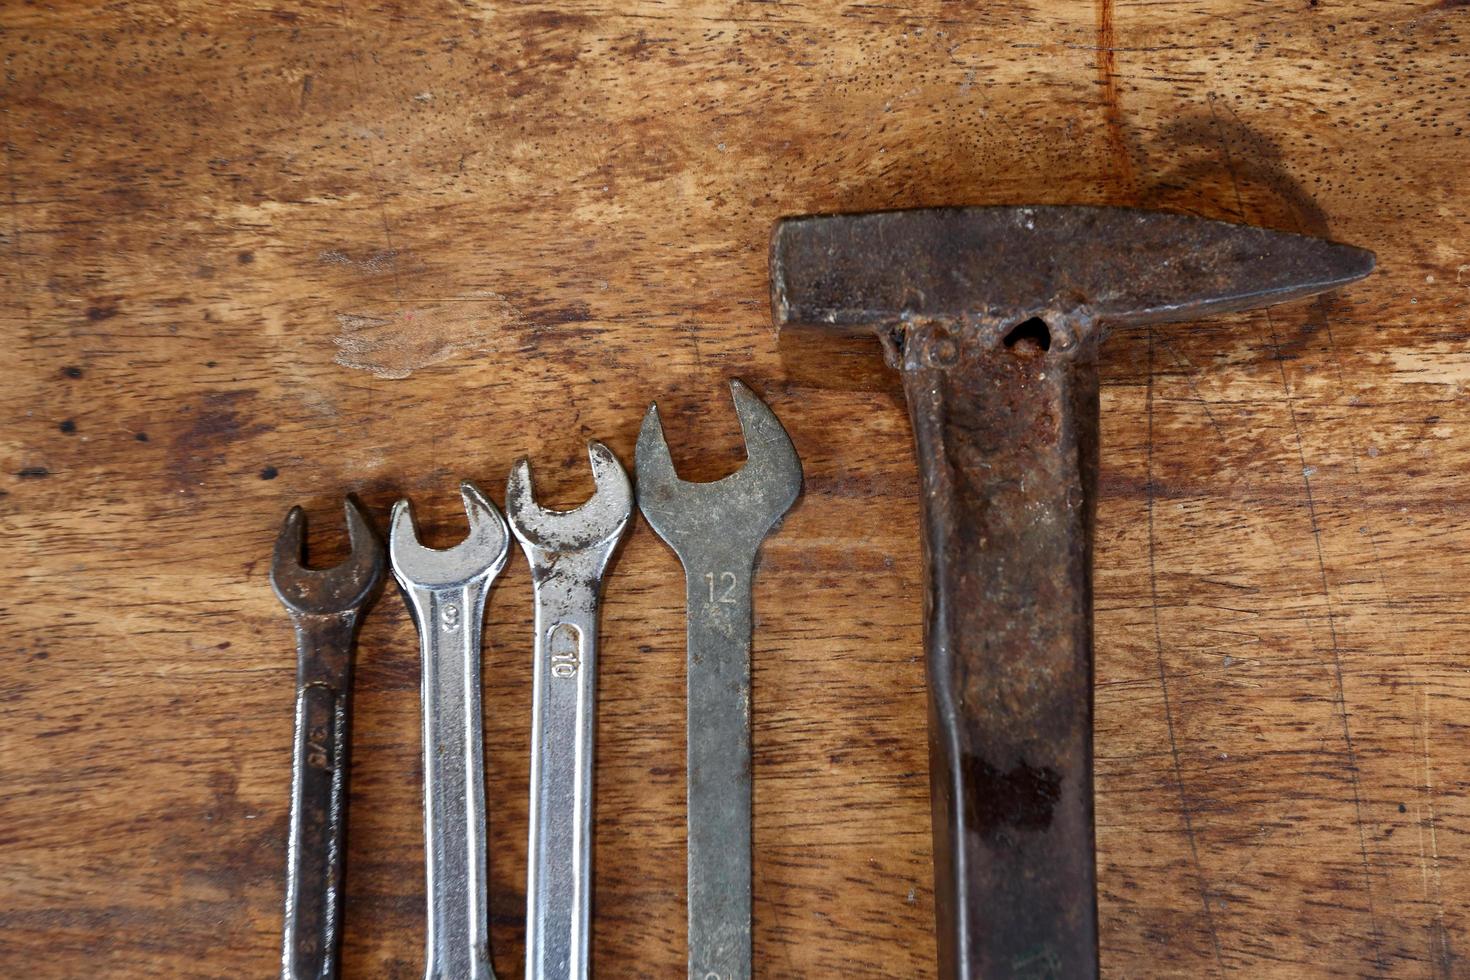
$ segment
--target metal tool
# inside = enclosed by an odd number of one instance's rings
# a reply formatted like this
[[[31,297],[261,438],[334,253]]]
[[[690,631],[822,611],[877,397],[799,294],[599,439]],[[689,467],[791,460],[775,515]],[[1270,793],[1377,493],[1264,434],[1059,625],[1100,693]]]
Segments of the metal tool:
[[[745,980],[751,976],[751,745],[750,662],[754,558],[763,540],[798,497],[802,480],[801,464],[788,435],[770,409],[737,379],[730,383],[749,458],[741,470],[711,484],[690,483],[677,478],[655,404],[649,407],[636,446],[637,499],[645,519],[681,559],[686,575],[687,604],[688,768],[688,975],[695,980]]]
[[[287,876],[281,971],[282,980],[330,980],[338,975],[347,793],[352,652],[360,615],[374,596],[385,566],[383,547],[359,507],[350,498],[343,503],[352,553],[334,568],[318,570],[303,567],[305,515],[301,507],[290,509],[276,543],[271,569],[271,585],[291,617],[297,640],[297,671]]]
[[[604,573],[632,518],[633,492],[628,477],[612,452],[594,440],[587,446],[596,488],[590,500],[572,511],[548,511],[535,502],[529,464],[522,458],[512,468],[506,495],[507,519],[530,564],[534,592],[535,620],[527,901],[526,976],[529,980],[587,978],[590,968],[590,935],[593,778],[597,652],[597,618]]]
[[[497,508],[470,482],[460,486],[470,528],[468,538],[448,550],[428,549],[418,542],[410,505],[403,499],[393,507],[389,541],[391,565],[414,617],[421,641],[425,801],[424,808],[428,895],[426,980],[494,980],[489,951],[488,881],[481,695],[481,628],[489,587],[507,561],[510,534]]]
[[[1036,976],[1085,978],[1098,971],[1092,781],[1092,550],[1098,447],[1097,348],[1108,327],[1185,320],[1303,298],[1361,278],[1374,267],[1371,252],[1318,239],[1184,216],[1127,209],[1040,206],[937,209],[787,219],[776,226],[771,251],[773,316],[778,324],[872,329],[905,382],[923,491],[923,541],[927,558],[926,628],[936,901],[941,974],[945,978]]]

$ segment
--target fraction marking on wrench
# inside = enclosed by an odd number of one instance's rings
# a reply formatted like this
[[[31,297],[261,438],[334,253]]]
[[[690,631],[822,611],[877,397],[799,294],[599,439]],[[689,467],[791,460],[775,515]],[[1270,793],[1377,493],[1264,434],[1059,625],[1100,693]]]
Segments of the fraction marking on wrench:
[[[595,440],[587,448],[596,488],[591,498],[573,511],[548,511],[535,502],[529,464],[524,458],[516,462],[508,482],[505,507],[508,520],[530,563],[535,601],[535,625],[527,900],[526,980],[581,980],[589,975],[593,773],[597,668],[597,615],[604,573],[632,518],[633,494],[628,477],[612,452]]]
[[[489,587],[508,558],[509,534],[503,517],[471,482],[460,485],[471,533],[463,542],[447,550],[428,549],[418,542],[409,502],[401,499],[393,508],[389,548],[393,570],[412,612],[421,640],[426,863],[428,898],[426,980],[495,980],[489,953],[488,879],[481,701],[481,629]]]
[[[327,570],[303,567],[305,513],[299,506],[290,509],[277,540],[271,568],[272,587],[293,621],[298,651],[286,894],[281,971],[282,980],[333,980],[338,972],[346,816],[352,652],[360,614],[374,596],[385,566],[383,547],[359,507],[350,498],[344,503],[351,553],[341,564]]]

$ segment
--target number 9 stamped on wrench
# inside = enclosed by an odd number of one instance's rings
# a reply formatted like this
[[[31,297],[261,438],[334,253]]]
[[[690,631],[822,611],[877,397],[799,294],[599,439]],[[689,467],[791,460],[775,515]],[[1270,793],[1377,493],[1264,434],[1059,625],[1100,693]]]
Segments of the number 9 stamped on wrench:
[[[466,540],[447,550],[428,549],[418,542],[408,501],[398,501],[392,512],[389,547],[392,568],[408,602],[421,638],[422,693],[428,907],[426,980],[495,980],[489,954],[488,882],[481,698],[481,638],[483,614],[490,585],[508,560],[509,536],[503,517],[473,484],[460,485],[471,532]]]
[[[526,977],[530,980],[578,980],[589,976],[592,814],[597,648],[597,615],[604,573],[632,518],[633,494],[629,479],[613,453],[595,440],[587,445],[596,488],[591,499],[572,511],[546,511],[534,501],[529,463],[521,458],[512,469],[506,495],[507,518],[530,563],[534,593],[535,625],[527,900]]]
[[[679,557],[686,573],[687,601],[688,774],[688,967],[690,980],[749,980],[751,973],[751,778],[750,658],[752,631],[752,572],[760,543],[799,497],[803,472],[791,440],[771,410],[737,379],[730,383],[749,458],[742,470],[711,484],[688,483],[677,477],[655,404],[642,424],[636,451],[638,505],[647,521]]]

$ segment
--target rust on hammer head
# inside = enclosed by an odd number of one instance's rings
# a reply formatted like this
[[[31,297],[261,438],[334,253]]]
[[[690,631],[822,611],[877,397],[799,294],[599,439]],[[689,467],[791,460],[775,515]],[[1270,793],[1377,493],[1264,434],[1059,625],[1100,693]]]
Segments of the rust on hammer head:
[[[1036,316],[1053,330],[1053,343],[1061,350],[1102,326],[1178,321],[1268,305],[1319,293],[1366,276],[1374,266],[1373,252],[1317,238],[1177,214],[1126,208],[1079,206],[996,206],[928,209],[790,218],[778,223],[771,244],[772,308],[776,323],[880,328],[911,320],[942,320],[969,324],[991,335]]]

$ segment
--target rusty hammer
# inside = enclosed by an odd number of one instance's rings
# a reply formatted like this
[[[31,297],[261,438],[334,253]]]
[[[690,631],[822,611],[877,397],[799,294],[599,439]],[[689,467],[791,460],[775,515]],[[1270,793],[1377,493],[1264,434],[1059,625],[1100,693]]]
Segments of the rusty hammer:
[[[1320,239],[1187,216],[1122,208],[1021,206],[931,209],[783,219],[776,227],[771,247],[772,307],[776,324],[876,330],[891,365],[902,373],[915,439],[922,490],[926,648],[936,913],[942,978],[1093,977],[1098,971],[1092,772],[1092,553],[1099,432],[1097,349],[1108,327],[1186,320],[1306,297],[1360,279],[1374,267],[1372,252]]]

